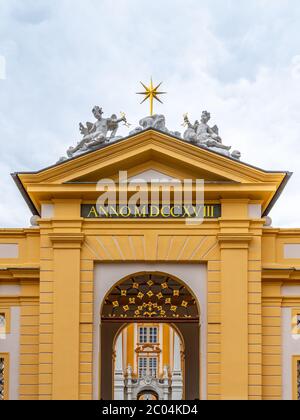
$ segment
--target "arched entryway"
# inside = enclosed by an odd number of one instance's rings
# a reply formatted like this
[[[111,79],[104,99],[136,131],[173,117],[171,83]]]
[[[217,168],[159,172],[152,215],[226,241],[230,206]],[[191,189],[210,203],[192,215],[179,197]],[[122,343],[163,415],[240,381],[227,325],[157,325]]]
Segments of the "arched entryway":
[[[101,365],[100,369],[101,385],[101,398],[107,400],[113,400],[113,376],[114,372],[113,353],[115,340],[121,330],[130,323],[142,322],[146,324],[156,323],[173,324],[186,344],[184,367],[185,373],[184,382],[185,400],[199,399],[200,356],[199,341],[199,308],[196,298],[183,281],[165,273],[144,272],[131,275],[118,282],[105,297],[101,312]]]

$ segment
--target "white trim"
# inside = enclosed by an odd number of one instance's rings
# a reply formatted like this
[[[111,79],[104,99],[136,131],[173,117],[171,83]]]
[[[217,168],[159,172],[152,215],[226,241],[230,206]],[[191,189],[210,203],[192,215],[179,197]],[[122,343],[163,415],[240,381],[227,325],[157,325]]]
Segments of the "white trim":
[[[160,323],[159,326],[159,341],[160,347],[162,350],[162,351],[159,356],[159,376],[162,372],[163,374],[163,367],[164,369],[163,362],[163,358],[164,340],[164,336],[163,338],[164,333],[164,329],[163,327],[164,325]]]
[[[250,219],[261,219],[262,215],[262,206],[259,204],[249,204],[248,207],[248,215]]]
[[[125,373],[127,369],[127,335],[127,328],[126,328],[122,331],[123,349],[123,372]]]
[[[9,285],[3,284],[5,285],[0,284],[0,296],[19,296],[21,292],[21,288],[20,285]]]
[[[174,368],[174,333],[175,333],[173,328],[171,328],[170,331],[170,368],[172,372]]]
[[[134,334],[133,345],[133,349],[135,349],[137,345],[138,339],[138,325],[136,324],[134,324]],[[133,368],[133,372],[137,373],[138,369],[137,363],[137,359],[134,353],[134,362],[132,368]]]
[[[294,285],[296,286],[292,286],[288,285],[290,286],[282,286],[281,291],[282,296],[296,296],[296,297],[300,296],[300,286]]]
[[[2,243],[0,245],[0,259],[15,259],[19,257],[19,248],[18,244],[14,244]]]
[[[284,258],[287,259],[300,259],[300,244],[285,244],[284,247]]]
[[[151,169],[138,174],[128,179],[130,180],[127,181],[134,183],[134,182],[139,183],[140,181],[147,182],[154,182],[165,183],[174,182],[174,178],[171,177],[165,174],[158,171],[154,170]]]
[[[52,204],[42,204],[41,207],[41,215],[42,219],[50,219],[54,217],[54,205]]]
[[[283,400],[293,400],[293,383],[292,366],[293,356],[300,354],[300,335],[292,335],[292,308],[282,308],[282,396]]]
[[[20,307],[10,307],[10,333],[5,336],[5,339],[0,339],[0,353],[9,353],[9,400],[19,400],[19,356],[20,334]]]

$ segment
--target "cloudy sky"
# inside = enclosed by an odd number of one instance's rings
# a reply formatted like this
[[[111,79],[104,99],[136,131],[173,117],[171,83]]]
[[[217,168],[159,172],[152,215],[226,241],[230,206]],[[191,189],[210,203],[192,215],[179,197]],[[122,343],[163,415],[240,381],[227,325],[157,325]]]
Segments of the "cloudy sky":
[[[294,172],[294,176],[271,214],[274,227],[300,227],[300,30],[300,0],[41,0],[0,0],[0,192],[0,227],[28,226],[30,214],[10,176],[11,172],[36,170],[54,163],[68,148],[79,140],[78,122],[92,120],[91,109],[95,104],[102,106],[108,115],[125,111],[133,126],[148,113],[148,105],[140,105],[136,94],[139,80],[148,81],[151,74],[156,82],[164,81],[164,87],[168,92],[163,105],[158,105],[155,110],[166,115],[168,129],[182,131],[182,114],[188,111],[192,120],[198,118],[204,108],[212,113],[212,124],[218,124],[224,143],[242,151],[242,161],[270,170],[288,170]],[[124,127],[121,134],[125,134],[129,131]]]

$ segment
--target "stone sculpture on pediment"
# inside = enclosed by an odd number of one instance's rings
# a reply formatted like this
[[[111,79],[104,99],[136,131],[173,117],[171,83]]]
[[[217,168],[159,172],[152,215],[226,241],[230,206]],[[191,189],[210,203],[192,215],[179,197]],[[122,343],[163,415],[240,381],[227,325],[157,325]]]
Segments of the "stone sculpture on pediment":
[[[217,126],[210,127],[208,123],[211,117],[210,113],[203,111],[201,116],[200,123],[197,119],[193,125],[189,119],[187,114],[184,114],[184,124],[187,128],[184,134],[184,139],[194,144],[206,147],[212,150],[225,155],[225,156],[232,157],[236,159],[240,159],[241,155],[239,151],[235,151],[230,154],[231,146],[227,146],[222,143],[222,140],[219,134],[219,130]]]
[[[94,116],[96,120],[94,123],[88,122],[84,126],[83,122],[79,124],[79,130],[83,137],[81,141],[79,141],[75,147],[70,147],[67,152],[68,157],[71,158],[78,155],[88,151],[93,150],[106,143],[115,141],[123,137],[116,137],[120,122],[124,122],[125,125],[130,126],[127,122],[125,114],[122,114],[120,119],[114,114],[109,118],[103,118],[103,111],[101,107],[95,106],[92,111]]]

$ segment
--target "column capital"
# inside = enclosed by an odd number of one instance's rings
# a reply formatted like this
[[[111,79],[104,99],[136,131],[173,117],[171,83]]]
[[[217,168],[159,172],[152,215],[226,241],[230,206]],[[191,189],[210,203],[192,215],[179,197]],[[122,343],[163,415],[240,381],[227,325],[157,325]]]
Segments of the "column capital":
[[[58,249],[80,249],[84,240],[85,235],[84,234],[76,233],[52,233],[48,235],[53,245],[53,248]]]
[[[248,248],[250,243],[254,236],[248,233],[222,233],[217,236],[221,249],[235,249]]]

